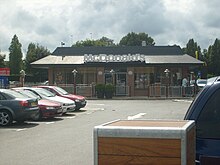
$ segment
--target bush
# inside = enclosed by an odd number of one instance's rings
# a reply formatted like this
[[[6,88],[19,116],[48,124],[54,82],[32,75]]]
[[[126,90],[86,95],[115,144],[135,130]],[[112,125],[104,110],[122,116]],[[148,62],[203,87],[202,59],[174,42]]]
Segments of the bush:
[[[106,84],[105,87],[105,97],[108,99],[112,98],[113,95],[115,91],[115,88],[113,84]]]
[[[98,98],[104,98],[105,89],[105,85],[103,84],[96,84],[95,88],[96,92]]]

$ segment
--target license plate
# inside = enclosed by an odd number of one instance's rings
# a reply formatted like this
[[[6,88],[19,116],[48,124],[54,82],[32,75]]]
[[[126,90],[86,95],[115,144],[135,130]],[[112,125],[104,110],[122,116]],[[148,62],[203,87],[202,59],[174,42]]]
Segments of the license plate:
[[[57,110],[57,113],[63,112],[62,111],[61,107],[60,109]]]
[[[32,106],[37,106],[37,103],[36,102],[32,102],[31,105]]]

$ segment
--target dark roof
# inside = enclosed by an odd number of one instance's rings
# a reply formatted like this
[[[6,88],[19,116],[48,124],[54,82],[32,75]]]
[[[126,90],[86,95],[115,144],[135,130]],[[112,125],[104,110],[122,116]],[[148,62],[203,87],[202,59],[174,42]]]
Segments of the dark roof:
[[[135,54],[154,55],[183,55],[183,53],[180,47],[178,46],[125,46],[105,47],[97,47],[93,46],[95,47],[57,47],[53,53],[52,54],[52,55],[63,56],[72,56],[76,55],[93,54],[110,54],[114,55],[119,54],[121,55],[126,54]]]

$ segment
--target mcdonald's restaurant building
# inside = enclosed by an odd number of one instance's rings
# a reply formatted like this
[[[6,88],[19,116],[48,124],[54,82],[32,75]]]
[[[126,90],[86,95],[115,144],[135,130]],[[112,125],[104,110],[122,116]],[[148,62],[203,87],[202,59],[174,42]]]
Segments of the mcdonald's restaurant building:
[[[52,54],[32,63],[32,66],[36,68],[43,68],[48,69],[48,76],[49,84],[51,85],[55,84],[61,86],[71,86],[72,88],[75,82],[76,87],[84,88],[84,86],[93,88],[97,84],[103,84],[112,83],[116,86],[115,96],[150,96],[153,94],[152,87],[166,87],[164,86],[176,87],[181,86],[182,80],[185,76],[188,80],[192,80],[198,70],[203,66],[203,62],[186,54],[184,54],[179,46],[122,46],[120,47],[57,47]],[[94,90],[92,89],[88,96],[95,96]]]

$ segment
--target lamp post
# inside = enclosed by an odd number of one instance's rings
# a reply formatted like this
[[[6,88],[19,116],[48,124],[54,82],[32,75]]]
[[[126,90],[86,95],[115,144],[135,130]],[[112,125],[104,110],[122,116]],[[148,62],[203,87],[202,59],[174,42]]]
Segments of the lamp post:
[[[112,68],[110,71],[112,78],[112,84],[114,84],[114,74],[115,72]]]
[[[76,94],[76,75],[78,71],[75,69],[72,71],[74,78],[74,94]]]
[[[165,69],[164,74],[165,72],[166,78],[166,97],[168,97],[168,93],[169,79],[169,73],[170,73],[169,69]]]
[[[25,76],[26,75],[24,70],[21,70],[20,73],[20,83],[22,87],[24,86]]]

